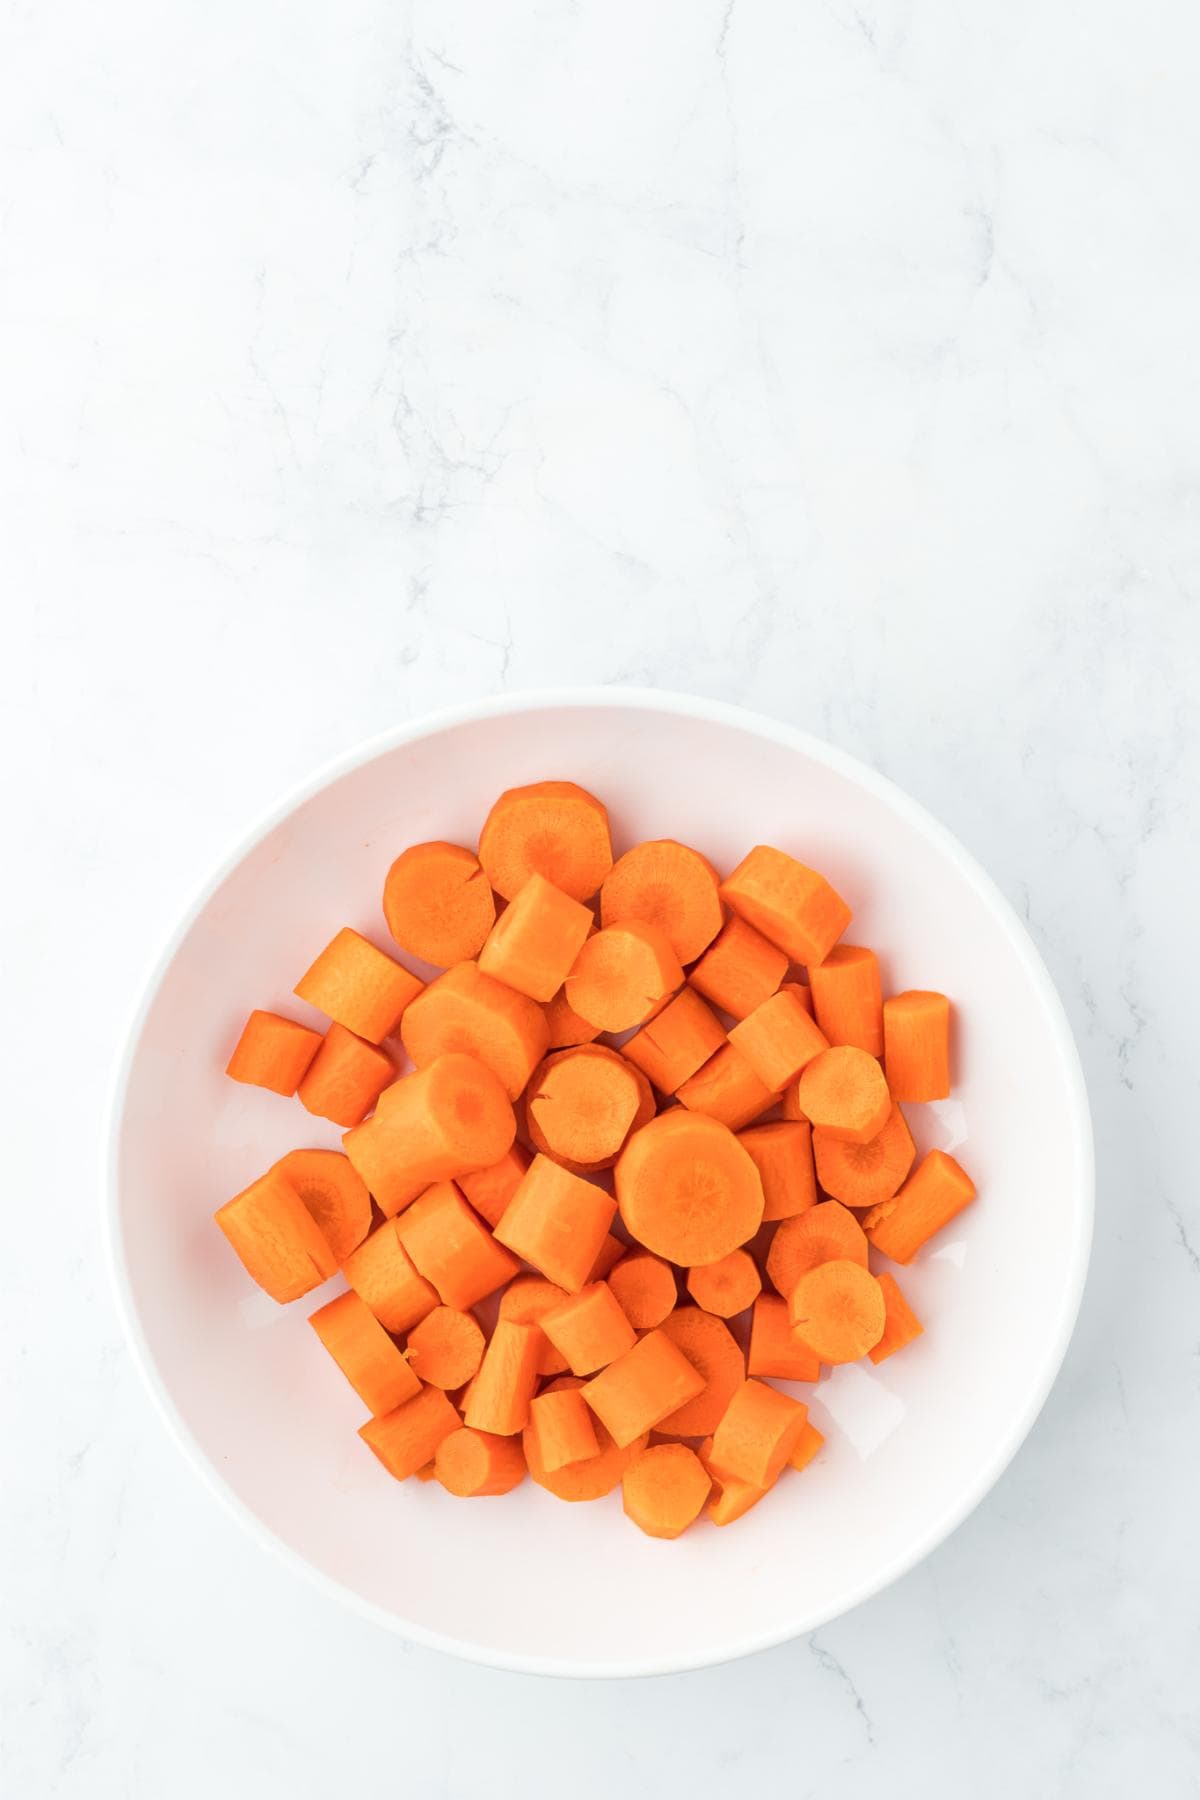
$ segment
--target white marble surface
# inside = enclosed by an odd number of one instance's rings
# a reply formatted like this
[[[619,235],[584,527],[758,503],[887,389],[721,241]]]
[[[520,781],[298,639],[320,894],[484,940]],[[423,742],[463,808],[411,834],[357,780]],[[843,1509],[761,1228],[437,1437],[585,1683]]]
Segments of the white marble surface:
[[[0,67],[0,525],[5,576],[4,1253],[0,1261],[0,1788],[15,1800],[386,1795],[605,1800],[613,1793],[1057,1797],[1200,1793],[1196,1684],[1200,1212],[1195,1184],[1200,481],[1197,13],[1182,0],[815,0],[566,0],[269,6],[219,0],[7,0]],[[99,1254],[100,1137],[108,1066],[146,957],[226,843],[287,785],[360,736],[457,697],[569,679],[653,683],[726,696],[801,722],[881,766],[956,829],[1026,914],[1076,1025],[1095,1110],[1100,1183],[1094,1269],[1065,1373],[1023,1452],[980,1511],[922,1569],[820,1634],[736,1667],[652,1683],[560,1686],[458,1665],[381,1636],[264,1559],[210,1501],[161,1432],[120,1341]]]

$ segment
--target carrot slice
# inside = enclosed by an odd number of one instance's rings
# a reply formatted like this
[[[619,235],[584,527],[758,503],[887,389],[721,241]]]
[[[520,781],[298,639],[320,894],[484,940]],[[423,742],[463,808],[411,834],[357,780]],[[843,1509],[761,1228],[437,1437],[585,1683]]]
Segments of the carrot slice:
[[[448,1053],[395,1082],[384,1092],[372,1117],[343,1135],[344,1150],[385,1215],[393,1216],[428,1186],[472,1169],[492,1166],[508,1153],[516,1134],[515,1114],[498,1078],[484,1064],[465,1054]]]
[[[592,1042],[600,1033],[600,1028],[581,1018],[569,1004],[564,986],[542,1007],[546,1017],[548,1032],[548,1049],[571,1047]]]
[[[402,1333],[411,1329],[439,1303],[437,1291],[416,1269],[397,1235],[397,1219],[388,1219],[368,1236],[344,1261],[343,1272],[351,1287],[370,1308],[385,1329],[393,1333]]]
[[[804,1382],[816,1382],[820,1375],[820,1359],[792,1333],[787,1301],[776,1295],[762,1293],[754,1303],[746,1371],[753,1377],[767,1377]]]
[[[896,1104],[883,1128],[864,1145],[831,1137],[821,1128],[811,1134],[817,1172],[822,1188],[830,1195],[847,1205],[863,1208],[877,1205],[893,1196],[907,1176],[915,1158],[915,1144],[900,1108]]]
[[[778,989],[787,971],[788,959],[786,954],[745,921],[736,917],[728,920],[715,940],[690,972],[689,982],[707,1000],[736,1019],[743,1019]]]
[[[566,1290],[540,1276],[520,1275],[507,1286],[500,1298],[499,1316],[517,1323],[540,1325],[544,1316],[569,1298]],[[538,1372],[539,1376],[552,1376],[567,1371],[567,1361],[547,1338],[539,1348]]]
[[[578,954],[595,925],[592,911],[535,872],[531,875],[496,922],[479,956],[479,969],[538,1002],[549,1002],[564,984]]]
[[[823,1435],[810,1421],[805,1426],[788,1461],[788,1466],[800,1472],[810,1464],[824,1445],[825,1439]]]
[[[866,1269],[868,1262],[868,1245],[863,1229],[853,1214],[836,1201],[826,1201],[781,1224],[771,1244],[766,1263],[767,1274],[779,1293],[788,1298],[801,1275],[825,1262],[836,1260],[853,1260]]]
[[[883,1332],[879,1340],[869,1353],[872,1362],[878,1364],[923,1334],[923,1326],[907,1302],[894,1278],[886,1271],[878,1274],[876,1278],[883,1294],[885,1309],[885,1320]]]
[[[396,1031],[410,1002],[424,990],[422,981],[355,930],[344,928],[337,933],[293,989],[296,994],[358,1036],[376,1044]]]
[[[878,1280],[858,1262],[847,1260],[827,1261],[799,1276],[789,1301],[791,1323],[797,1336],[824,1362],[833,1365],[858,1360],[878,1343],[883,1334],[886,1311],[883,1293]]]
[[[762,1187],[754,1163],[728,1128],[709,1116],[680,1108],[660,1115],[631,1136],[615,1167],[615,1184],[622,1217],[632,1237],[658,1255],[686,1267],[717,1260],[752,1237],[761,1222],[763,1206]]]
[[[818,1203],[810,1128],[806,1121],[780,1122],[756,1126],[738,1133],[738,1141],[753,1159],[758,1170],[764,1193],[763,1224],[794,1216]]]
[[[780,1116],[782,1121],[808,1123],[807,1117],[799,1103],[798,1083],[788,1085],[781,1097],[780,1106]]]
[[[975,1184],[953,1157],[941,1150],[930,1151],[894,1197],[871,1209],[864,1218],[864,1228],[872,1245],[896,1262],[907,1263],[926,1241],[952,1219],[976,1196]]]
[[[316,1222],[338,1262],[342,1262],[366,1238],[371,1222],[370,1199],[365,1185],[344,1155],[335,1151],[312,1149],[290,1151],[274,1165],[274,1170],[288,1180]]]
[[[581,1376],[592,1375],[632,1348],[637,1341],[637,1335],[607,1283],[599,1281],[586,1286],[578,1295],[568,1296],[560,1306],[545,1313],[540,1321],[541,1330],[567,1362],[573,1374]]]
[[[416,1474],[432,1461],[442,1440],[462,1425],[459,1415],[447,1396],[437,1388],[425,1387],[415,1396],[390,1412],[370,1420],[359,1429],[359,1435],[387,1470],[397,1479],[402,1480]]]
[[[571,1464],[595,1457],[600,1450],[593,1416],[577,1387],[558,1390],[550,1389],[535,1397],[530,1406],[530,1428],[537,1442],[540,1463],[546,1471],[553,1472]]]
[[[472,1313],[440,1305],[430,1311],[410,1332],[406,1347],[410,1366],[421,1382],[449,1391],[459,1389],[474,1377],[479,1368],[485,1348],[484,1333]]]
[[[460,963],[432,982],[406,1012],[401,1029],[402,1044],[418,1070],[448,1052],[462,1052],[474,1057],[497,1075],[511,1101],[518,1098],[547,1048],[548,1032],[544,1013],[537,1002],[499,982],[471,962]]]
[[[696,1304],[704,1310],[724,1319],[728,1319],[749,1308],[761,1290],[761,1279],[753,1258],[743,1249],[733,1251],[714,1263],[690,1269],[686,1279],[687,1288]]]
[[[530,1402],[536,1390],[542,1339],[540,1327],[500,1318],[497,1322],[470,1390],[465,1409],[465,1422],[470,1427],[503,1436],[512,1436],[524,1430],[528,1420]]]
[[[576,901],[585,901],[597,892],[613,864],[607,811],[598,799],[572,782],[546,781],[504,791],[492,807],[480,834],[479,857],[492,887],[506,899],[512,901],[532,873],[539,873]]]
[[[736,1132],[759,1116],[774,1103],[778,1094],[768,1089],[737,1047],[730,1040],[700,1070],[679,1088],[677,1098],[684,1107],[716,1119]]]
[[[726,1034],[718,1019],[697,992],[687,985],[657,1015],[627,1040],[623,1047],[624,1056],[641,1069],[663,1094],[673,1094],[711,1058],[725,1042]]]
[[[670,839],[643,842],[619,857],[601,887],[601,922],[604,927],[634,919],[652,924],[666,935],[681,965],[697,959],[719,931],[723,918],[717,871],[703,855],[683,844]]]
[[[251,1277],[275,1300],[283,1304],[304,1295],[334,1273],[338,1261],[326,1238],[290,1181],[275,1167],[217,1210],[213,1217]]]
[[[667,937],[655,926],[635,919],[603,928],[585,942],[565,983],[567,1000],[575,1012],[604,1031],[621,1032],[643,1025],[683,982],[683,971]]]
[[[371,1413],[375,1415],[385,1414],[420,1393],[421,1384],[405,1357],[365,1303],[352,1291],[341,1294],[310,1315],[309,1323]]]
[[[546,1058],[532,1074],[527,1094],[528,1132],[536,1150],[564,1162],[596,1169],[613,1163],[635,1121],[642,1099],[638,1072],[615,1051],[600,1045],[585,1045],[557,1052]]]
[[[297,1086],[296,1094],[309,1112],[347,1128],[357,1125],[371,1111],[385,1087],[396,1077],[396,1069],[387,1053],[335,1022],[331,1022],[314,1058]]]
[[[588,1276],[588,1282],[594,1282],[607,1279],[613,1266],[626,1252],[628,1245],[611,1233],[606,1233]]]
[[[543,1155],[536,1155],[496,1229],[496,1239],[568,1292],[577,1293],[587,1280],[616,1211],[615,1203],[603,1190]]]
[[[584,1398],[619,1447],[625,1447],[705,1389],[704,1377],[660,1328],[644,1335],[628,1350],[587,1382],[582,1390]]]
[[[399,1238],[418,1271],[435,1286],[444,1305],[464,1312],[517,1274],[519,1264],[472,1211],[451,1181],[431,1185],[401,1216],[397,1226]]]
[[[649,1446],[632,1462],[623,1477],[623,1511],[646,1535],[660,1539],[676,1539],[699,1516],[710,1493],[711,1480],[694,1451],[680,1443]]]
[[[754,847],[723,882],[719,892],[731,910],[777,945],[793,960],[809,967],[822,962],[852,919],[849,907],[822,876],[775,847],[761,845]]]
[[[816,1020],[829,1045],[852,1045],[878,1058],[883,1052],[883,1023],[881,981],[878,961],[873,951],[863,946],[837,944],[830,950],[824,960],[812,967],[809,978]]]
[[[735,1522],[766,1496],[770,1489],[740,1480],[716,1469],[711,1462],[712,1438],[708,1437],[700,1446],[698,1456],[712,1483],[712,1492],[705,1509],[706,1515],[714,1525],[722,1527]]]
[[[920,1102],[946,1098],[950,1092],[949,1049],[950,1004],[946,996],[937,992],[914,990],[890,997],[883,1005],[884,1060],[889,1086],[896,1101]]]
[[[649,1434],[642,1434],[624,1447],[616,1445],[600,1419],[593,1416],[592,1423],[598,1447],[597,1455],[551,1470],[542,1461],[539,1453],[536,1430],[526,1427],[523,1443],[529,1473],[534,1482],[566,1501],[581,1502],[603,1497],[619,1485],[625,1470],[646,1445]],[[550,1394],[569,1389],[581,1389],[583,1384],[577,1378],[565,1377],[550,1384],[545,1393]]]
[[[494,1229],[529,1165],[531,1159],[528,1151],[521,1144],[515,1143],[500,1161],[486,1168],[464,1172],[456,1178],[457,1183],[474,1210]]]
[[[476,1497],[497,1496],[511,1492],[525,1477],[525,1460],[520,1443],[513,1437],[500,1436],[468,1427],[463,1427],[442,1438],[435,1453],[434,1470],[436,1478],[448,1492],[458,1497]]]
[[[676,1277],[670,1265],[652,1252],[634,1249],[623,1254],[608,1274],[609,1285],[631,1325],[639,1331],[659,1326],[673,1310],[677,1301]]]
[[[676,1308],[662,1323],[660,1330],[682,1353],[702,1378],[705,1385],[697,1395],[658,1421],[655,1429],[660,1435],[687,1437],[701,1435],[713,1431],[745,1377],[746,1371],[742,1351],[723,1320],[691,1304]]]
[[[856,1143],[866,1143],[884,1128],[893,1103],[879,1062],[865,1051],[851,1046],[840,1046],[823,1051],[804,1068],[798,1083],[799,1106],[814,1125],[833,1137]]]
[[[293,1095],[322,1044],[321,1034],[281,1015],[257,1009],[250,1013],[226,1068],[226,1074],[239,1082],[262,1087],[285,1096]]]
[[[495,899],[477,857],[468,849],[441,840],[409,846],[392,864],[385,881],[382,904],[386,922],[393,939],[403,949],[427,963],[446,968],[479,955],[495,920]]]
[[[768,1488],[779,1475],[793,1451],[807,1421],[807,1406],[758,1380],[747,1378],[735,1393],[713,1435],[711,1458],[713,1467],[730,1476],[761,1488]]]
[[[822,1051],[830,1046],[800,996],[805,990],[788,982],[730,1030],[729,1041],[745,1059],[767,1091],[776,1095],[798,1078],[802,1070]]]

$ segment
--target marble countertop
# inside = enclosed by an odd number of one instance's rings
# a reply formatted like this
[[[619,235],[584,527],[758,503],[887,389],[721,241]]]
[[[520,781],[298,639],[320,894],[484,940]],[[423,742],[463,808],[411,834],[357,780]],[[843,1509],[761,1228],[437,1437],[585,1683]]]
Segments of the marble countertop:
[[[1200,1382],[1200,1206],[1194,1172],[1200,513],[1197,15],[1180,0],[1019,0],[964,9],[945,0],[665,0],[251,7],[226,0],[11,6],[0,78],[0,507],[5,577],[5,1253],[0,1263],[0,1787],[15,1800],[387,1795],[593,1800],[628,1793],[1044,1797],[1200,1793],[1195,1526]],[[386,1637],[265,1559],[203,1491],[154,1418],[120,1338],[99,1247],[100,1154],[108,1072],[148,956],[225,847],[287,786],[356,739],[435,705],[492,691],[568,681],[648,683],[723,696],[803,724],[884,769],[954,829],[1020,908],[1060,988],[1079,1040],[1095,1113],[1100,1188],[1092,1274],[1066,1368],[1026,1446],[977,1514],[905,1581],[814,1636],[736,1666],[648,1683],[557,1684],[461,1665]]]

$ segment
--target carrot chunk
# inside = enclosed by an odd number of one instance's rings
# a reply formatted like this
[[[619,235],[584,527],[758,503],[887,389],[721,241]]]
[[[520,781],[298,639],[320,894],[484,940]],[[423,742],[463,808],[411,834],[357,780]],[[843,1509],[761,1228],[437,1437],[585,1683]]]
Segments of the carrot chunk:
[[[814,1126],[847,1142],[866,1143],[885,1127],[893,1103],[879,1062],[866,1052],[851,1046],[840,1046],[823,1051],[807,1064],[798,1081],[799,1106]]]
[[[343,1272],[351,1287],[368,1306],[386,1331],[399,1334],[409,1330],[439,1304],[438,1291],[416,1270],[397,1233],[398,1219],[388,1219],[373,1232],[344,1260]]]
[[[738,1248],[714,1263],[689,1269],[686,1280],[688,1291],[699,1307],[723,1319],[731,1318],[750,1307],[761,1290],[761,1279],[753,1258],[744,1250]]]
[[[768,1276],[780,1294],[789,1298],[800,1276],[823,1263],[835,1260],[853,1260],[866,1269],[868,1262],[868,1240],[854,1215],[837,1201],[826,1201],[781,1224],[768,1251],[766,1266]]]
[[[627,1040],[623,1047],[623,1055],[640,1069],[663,1094],[673,1094],[713,1056],[725,1042],[726,1034],[716,1016],[692,987],[686,986],[658,1014]]]
[[[536,1150],[566,1163],[597,1169],[613,1163],[633,1125],[643,1099],[638,1073],[618,1052],[602,1045],[585,1045],[553,1053],[540,1064],[530,1079],[526,1098],[529,1135]]]
[[[758,1170],[764,1193],[763,1223],[767,1223],[791,1217],[817,1204],[817,1194],[810,1126],[806,1121],[788,1122],[781,1121],[755,1126],[738,1133],[738,1141],[752,1158]]]
[[[647,1444],[647,1434],[641,1434],[625,1447],[616,1445],[601,1420],[593,1415],[591,1424],[599,1447],[595,1455],[552,1469],[546,1466],[540,1457],[536,1430],[531,1426],[526,1428],[523,1443],[529,1473],[534,1482],[566,1501],[575,1502],[589,1501],[605,1496],[619,1485],[625,1470]],[[583,1384],[577,1378],[565,1377],[550,1384],[545,1393],[551,1394],[570,1389],[581,1389]]]
[[[615,1186],[622,1217],[633,1239],[657,1254],[686,1268],[717,1260],[750,1239],[761,1224],[763,1205],[762,1187],[753,1161],[728,1128],[709,1116],[679,1108],[660,1115],[631,1136],[615,1167]]]
[[[387,1470],[399,1481],[417,1473],[433,1460],[443,1438],[462,1427],[458,1412],[444,1393],[437,1388],[425,1387],[415,1396],[388,1413],[371,1419],[359,1429],[359,1435]]]
[[[538,1002],[549,1002],[563,985],[594,925],[593,913],[536,872],[531,875],[496,922],[479,956],[479,970]]]
[[[320,1228],[290,1181],[274,1168],[217,1210],[213,1217],[252,1278],[276,1301],[284,1303],[300,1297],[327,1279],[336,1269],[337,1259]]]
[[[528,1420],[530,1403],[536,1390],[542,1335],[539,1326],[520,1324],[502,1317],[497,1322],[470,1390],[466,1405],[465,1422],[469,1427],[503,1436],[512,1436],[524,1430]]]
[[[805,990],[789,983],[757,1007],[730,1030],[729,1041],[737,1049],[768,1092],[776,1095],[798,1078],[802,1070],[822,1051],[829,1047],[825,1036],[813,1019],[800,996]]]
[[[868,1353],[872,1362],[878,1364],[923,1334],[923,1326],[907,1302],[894,1278],[887,1272],[880,1272],[877,1278],[885,1303],[885,1319],[883,1332],[879,1340]]]
[[[831,1196],[849,1206],[870,1207],[892,1198],[909,1173],[916,1155],[914,1142],[899,1106],[894,1105],[882,1129],[863,1145],[832,1137],[821,1128],[811,1134],[817,1172],[822,1188]]]
[[[702,854],[672,839],[643,842],[619,857],[601,887],[601,922],[604,927],[633,919],[652,924],[665,934],[681,965],[697,959],[719,931],[723,917],[717,872]]]
[[[512,1198],[496,1230],[497,1239],[549,1279],[573,1294],[578,1292],[587,1280],[616,1211],[615,1202],[601,1189],[540,1154],[535,1157]]]
[[[708,1498],[712,1483],[695,1452],[681,1443],[649,1446],[630,1465],[623,1476],[623,1511],[647,1535],[661,1539],[676,1539],[699,1516]]]
[[[607,1279],[612,1268],[624,1255],[627,1249],[626,1244],[610,1232],[606,1233],[588,1276],[589,1283]]]
[[[711,1459],[713,1467],[730,1476],[761,1488],[768,1488],[779,1475],[791,1455],[807,1420],[807,1406],[756,1379],[747,1378],[735,1393],[714,1432]]]
[[[423,991],[422,981],[355,930],[344,928],[339,931],[293,989],[297,995],[358,1036],[376,1044],[396,1031],[410,1002]]]
[[[606,1031],[621,1032],[643,1025],[683,982],[683,971],[667,937],[658,927],[634,919],[600,929],[583,944],[565,984],[568,1003],[578,1015]]]
[[[439,1442],[435,1455],[434,1470],[436,1478],[448,1492],[458,1497],[482,1497],[503,1495],[511,1491],[524,1479],[526,1465],[520,1442],[513,1436],[501,1436],[469,1427],[463,1427],[450,1433]]]
[[[301,1102],[309,1112],[347,1128],[357,1125],[371,1111],[385,1087],[396,1078],[396,1069],[387,1053],[335,1022],[331,1023],[314,1057],[295,1090]]]
[[[462,1387],[477,1374],[485,1348],[484,1332],[471,1313],[440,1305],[431,1310],[409,1333],[406,1349],[411,1368],[422,1383],[451,1391]]]
[[[788,1461],[788,1466],[800,1472],[810,1464],[824,1445],[825,1439],[823,1435],[811,1422],[807,1422]]]
[[[367,1235],[371,1221],[370,1198],[365,1185],[345,1156],[339,1152],[317,1149],[303,1149],[289,1152],[274,1165],[274,1171],[289,1181],[321,1230],[337,1261],[342,1263]]]
[[[736,1019],[742,1019],[778,990],[788,968],[788,956],[744,920],[735,917],[728,920],[712,944],[691,970],[688,982],[707,1000]]]
[[[706,1434],[714,1429],[747,1374],[742,1351],[723,1320],[691,1304],[675,1308],[662,1323],[661,1332],[679,1349],[704,1381],[700,1392],[658,1421],[655,1428],[660,1435],[688,1437]]]
[[[906,1264],[925,1242],[952,1219],[975,1197],[976,1188],[968,1175],[951,1155],[939,1150],[930,1151],[894,1197],[874,1207],[865,1216],[864,1227],[871,1244],[894,1261]]]
[[[637,1335],[607,1283],[599,1280],[583,1288],[579,1294],[570,1296],[558,1307],[544,1314],[540,1321],[542,1331],[567,1362],[572,1373],[581,1376],[591,1375],[604,1368],[633,1347],[637,1341]]]
[[[530,1407],[530,1428],[535,1436],[541,1465],[548,1473],[598,1455],[599,1447],[593,1416],[578,1388],[565,1388],[558,1391],[548,1390],[534,1398]]]
[[[529,1165],[530,1155],[520,1143],[514,1143],[500,1161],[488,1167],[464,1172],[456,1178],[457,1184],[474,1210],[494,1229]]]
[[[441,840],[409,846],[391,865],[384,886],[383,911],[390,934],[400,947],[426,963],[445,968],[476,957],[487,939],[495,917],[494,897],[477,857],[468,849]]]
[[[883,1005],[883,1053],[889,1087],[895,1100],[917,1102],[946,1098],[950,1092],[949,1049],[950,1004],[946,996],[937,992],[913,990],[890,997]]]
[[[639,1332],[660,1325],[673,1310],[677,1301],[677,1286],[675,1274],[669,1263],[647,1250],[633,1249],[622,1255],[608,1274],[609,1285],[631,1325]]]
[[[838,944],[830,950],[824,960],[812,967],[809,978],[816,1021],[829,1044],[854,1046],[878,1058],[884,1053],[881,981],[878,961],[873,951],[861,946]]]
[[[789,1303],[792,1326],[797,1336],[824,1362],[833,1365],[857,1360],[874,1347],[882,1337],[885,1320],[885,1301],[878,1280],[855,1260],[827,1261],[801,1275],[793,1289]]]
[[[737,1131],[757,1117],[774,1103],[778,1094],[766,1087],[753,1067],[731,1040],[720,1048],[700,1070],[679,1088],[677,1096],[683,1107],[716,1119],[731,1130]]]
[[[523,1324],[540,1325],[546,1313],[554,1310],[569,1298],[566,1290],[540,1276],[520,1275],[506,1287],[500,1298],[499,1316]],[[553,1376],[564,1372],[568,1369],[567,1359],[545,1338],[539,1348],[538,1375]]]
[[[375,1415],[385,1414],[418,1394],[421,1384],[405,1357],[365,1303],[352,1291],[341,1294],[310,1315],[309,1323],[371,1413]]]
[[[539,873],[573,899],[584,902],[597,892],[613,865],[607,810],[594,796],[570,781],[546,781],[506,790],[493,805],[480,834],[479,857],[492,888],[511,902],[532,874]]]
[[[452,1179],[467,1170],[492,1166],[508,1153],[516,1134],[515,1114],[499,1080],[484,1064],[465,1054],[448,1053],[392,1083],[384,1092],[372,1117],[343,1135],[344,1150],[385,1215],[394,1215],[432,1183]]]
[[[729,909],[767,937],[793,960],[808,967],[821,963],[848,925],[852,916],[849,908],[824,877],[775,847],[760,845],[753,848],[724,881],[719,890]]]
[[[746,1371],[753,1377],[765,1377],[804,1382],[817,1382],[820,1374],[820,1359],[792,1333],[787,1301],[776,1295],[762,1293],[754,1303]]]
[[[704,1389],[704,1378],[661,1328],[648,1333],[584,1385],[583,1396],[618,1446],[624,1448]]]
[[[400,1030],[403,1047],[419,1070],[447,1052],[460,1052],[473,1056],[496,1074],[511,1101],[518,1098],[547,1048],[548,1032],[544,1012],[538,1003],[487,974],[474,964],[464,961],[434,980],[407,1010]]]
[[[397,1229],[401,1242],[418,1271],[435,1286],[445,1307],[465,1311],[517,1274],[518,1263],[471,1210],[451,1181],[432,1185],[401,1214]]]
[[[293,1095],[321,1046],[321,1034],[292,1020],[268,1011],[254,1010],[250,1014],[226,1067],[226,1074],[239,1082],[262,1087],[285,1096]]]
[[[564,986],[543,1007],[548,1029],[548,1049],[572,1047],[592,1042],[600,1033],[600,1028],[581,1018],[570,1005],[567,999]]]

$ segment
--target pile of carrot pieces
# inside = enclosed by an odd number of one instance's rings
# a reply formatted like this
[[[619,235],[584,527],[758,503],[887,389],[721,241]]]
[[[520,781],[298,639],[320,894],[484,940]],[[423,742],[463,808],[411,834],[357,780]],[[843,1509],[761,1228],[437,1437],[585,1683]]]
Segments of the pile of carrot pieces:
[[[477,850],[435,841],[404,850],[386,876],[382,913],[398,948],[444,972],[427,982],[352,928],[338,931],[294,989],[331,1021],[324,1033],[272,1012],[253,1011],[227,1066],[231,1077],[289,1096],[344,1129],[343,1150],[296,1149],[220,1209],[215,1218],[251,1276],[279,1303],[299,1299],[340,1270],[348,1287],[312,1314],[310,1324],[371,1414],[359,1435],[393,1477],[434,1479],[455,1496],[496,1496],[531,1478],[563,1500],[594,1500],[621,1485],[626,1514],[649,1536],[674,1539],[702,1514],[727,1525],[760,1501],[786,1469],[803,1470],[824,1443],[801,1401],[772,1383],[816,1383],[823,1365],[893,1356],[923,1331],[883,1258],[904,1265],[974,1197],[972,1182],[952,1156],[935,1149],[919,1161],[902,1106],[948,1096],[950,1007],[944,994],[914,990],[885,998],[873,951],[841,942],[851,910],[823,877],[777,848],[757,845],[724,880],[700,852],[672,840],[639,843],[614,861],[606,807],[577,785],[554,780],[504,792],[485,820]],[[408,1073],[385,1046],[399,1039]]]

